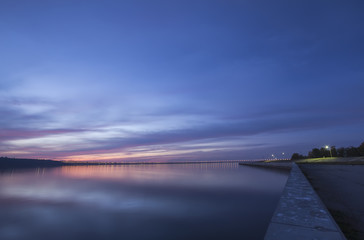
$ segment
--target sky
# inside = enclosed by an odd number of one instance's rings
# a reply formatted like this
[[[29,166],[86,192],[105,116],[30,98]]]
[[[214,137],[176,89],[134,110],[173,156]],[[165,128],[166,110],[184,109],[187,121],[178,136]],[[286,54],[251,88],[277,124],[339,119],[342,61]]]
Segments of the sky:
[[[273,154],[278,157],[289,157],[294,152],[305,154],[312,148],[327,145],[340,147],[359,146],[364,140],[364,1],[272,1],[158,0],[88,1],[61,0],[0,0],[0,156],[86,161],[96,160],[111,161],[182,161],[236,160],[269,158]]]

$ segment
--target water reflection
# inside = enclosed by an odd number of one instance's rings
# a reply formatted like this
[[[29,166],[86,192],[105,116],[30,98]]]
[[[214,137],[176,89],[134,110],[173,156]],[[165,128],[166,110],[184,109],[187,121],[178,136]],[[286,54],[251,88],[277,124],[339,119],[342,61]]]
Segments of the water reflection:
[[[79,166],[44,169],[35,169],[30,171],[1,173],[0,178],[0,239],[77,239],[81,238],[96,239],[233,239],[262,239],[266,228],[287,178],[287,173],[255,168],[239,166],[235,163],[217,164],[208,164],[139,165],[117,166]]]

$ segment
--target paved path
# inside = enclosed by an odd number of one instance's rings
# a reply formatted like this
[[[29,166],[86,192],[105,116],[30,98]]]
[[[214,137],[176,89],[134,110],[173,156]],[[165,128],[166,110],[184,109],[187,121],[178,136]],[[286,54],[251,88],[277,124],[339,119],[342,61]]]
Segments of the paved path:
[[[299,166],[308,178],[322,200],[330,211],[337,222],[348,239],[364,239],[364,165],[318,165],[304,164]]]
[[[276,210],[273,216],[265,237],[266,240],[280,240],[305,239],[340,240],[345,238],[341,231],[320,199],[312,188],[310,184],[296,164],[292,164],[292,169],[285,188]]]

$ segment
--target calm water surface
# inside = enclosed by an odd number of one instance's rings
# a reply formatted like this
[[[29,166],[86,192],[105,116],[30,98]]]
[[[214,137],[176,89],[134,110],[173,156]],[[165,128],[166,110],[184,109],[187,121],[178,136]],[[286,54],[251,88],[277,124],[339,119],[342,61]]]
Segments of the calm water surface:
[[[210,163],[206,164],[137,165],[119,166],[78,166],[11,171],[0,173],[0,240],[52,239],[159,239],[263,239],[265,232],[280,196],[289,172],[241,166],[236,163]]]

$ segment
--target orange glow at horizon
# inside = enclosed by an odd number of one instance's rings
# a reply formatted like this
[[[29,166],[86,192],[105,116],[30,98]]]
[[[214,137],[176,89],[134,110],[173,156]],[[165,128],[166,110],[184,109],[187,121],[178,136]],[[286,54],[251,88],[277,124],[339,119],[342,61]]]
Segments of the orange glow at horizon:
[[[174,156],[184,154],[193,153],[197,151],[195,150],[174,150],[172,151],[161,150],[157,151],[148,151],[141,153],[132,153],[134,154],[118,152],[110,153],[88,154],[73,155],[66,157],[60,157],[56,159],[67,161],[107,161],[105,160],[112,161],[120,161],[134,159],[142,159],[159,157]],[[214,151],[216,149],[207,149],[203,151],[204,152]]]

